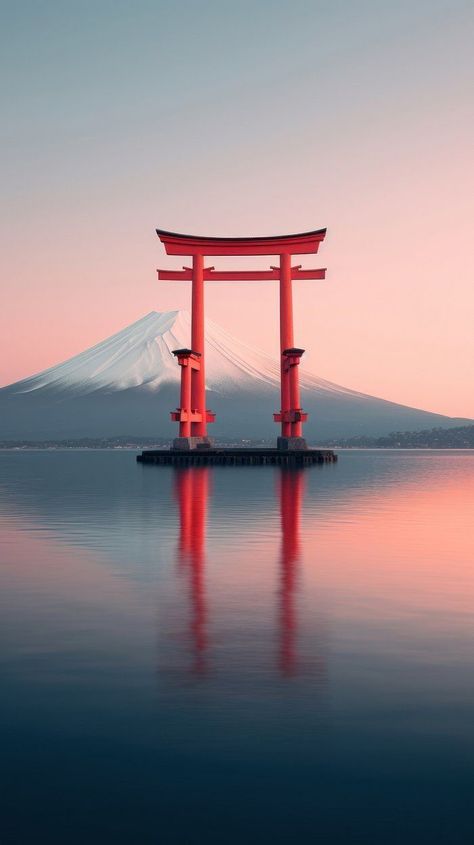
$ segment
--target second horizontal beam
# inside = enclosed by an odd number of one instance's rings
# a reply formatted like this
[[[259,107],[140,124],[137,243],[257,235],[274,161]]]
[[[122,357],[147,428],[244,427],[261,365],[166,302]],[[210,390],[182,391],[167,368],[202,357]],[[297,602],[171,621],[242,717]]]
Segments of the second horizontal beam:
[[[204,281],[225,281],[229,282],[238,281],[263,281],[280,280],[280,275],[279,268],[269,270],[219,271],[209,268],[205,268],[203,272],[203,277]],[[294,280],[325,280],[326,268],[314,269],[302,269],[298,267],[291,267],[291,278]],[[158,269],[158,279],[161,281],[192,281],[192,270],[187,268],[182,270],[174,270]]]

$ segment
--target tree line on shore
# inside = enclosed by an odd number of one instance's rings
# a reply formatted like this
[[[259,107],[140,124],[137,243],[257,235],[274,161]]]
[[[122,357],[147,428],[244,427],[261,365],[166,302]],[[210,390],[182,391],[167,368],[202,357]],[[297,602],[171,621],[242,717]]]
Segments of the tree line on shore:
[[[444,449],[474,449],[474,424],[446,429],[438,428],[416,431],[395,432],[381,437],[359,435],[348,438],[331,439],[311,445],[329,447],[352,448],[382,448],[405,449],[409,448]],[[172,445],[169,438],[124,435],[122,436],[95,438],[70,438],[62,440],[0,440],[0,449],[65,449],[69,448],[80,449],[119,449],[162,448]],[[215,438],[216,445],[235,447],[274,446],[274,440],[248,439],[236,442]]]
[[[474,424],[446,429],[436,428],[418,431],[393,432],[382,437],[372,437],[364,435],[360,435],[349,438],[327,441],[321,445],[338,446],[344,448],[392,448],[461,449],[469,449],[474,448]]]

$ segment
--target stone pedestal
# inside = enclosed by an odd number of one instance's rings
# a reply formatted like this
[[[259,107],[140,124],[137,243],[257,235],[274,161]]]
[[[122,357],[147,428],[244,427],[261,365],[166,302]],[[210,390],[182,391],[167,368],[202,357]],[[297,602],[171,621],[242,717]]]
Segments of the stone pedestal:
[[[210,438],[206,436],[190,436],[188,437],[178,437],[173,440],[173,449],[182,451],[201,450],[212,448],[212,442]]]
[[[277,448],[282,451],[296,451],[307,450],[307,445],[306,441],[304,437],[283,436],[279,436],[277,440]]]

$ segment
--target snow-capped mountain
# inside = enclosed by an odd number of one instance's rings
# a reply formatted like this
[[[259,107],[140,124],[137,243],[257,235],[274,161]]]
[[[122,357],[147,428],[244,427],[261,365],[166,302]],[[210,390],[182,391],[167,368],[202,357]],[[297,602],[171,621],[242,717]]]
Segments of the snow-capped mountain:
[[[156,392],[162,385],[179,383],[180,370],[171,351],[190,345],[191,325],[188,311],[173,311],[164,313],[152,312],[104,341],[64,362],[6,388],[15,395],[47,390],[79,392],[86,395],[98,390],[116,391],[137,387]],[[227,394],[244,385],[255,392],[263,386],[279,390],[279,367],[278,360],[235,339],[214,322],[208,320],[206,324],[206,380],[209,391]],[[342,388],[308,374],[301,370],[301,383],[304,388],[350,393]]]
[[[169,421],[169,411],[178,404],[180,369],[171,350],[190,346],[190,317],[187,311],[173,311],[164,313],[153,312],[98,344],[64,362],[0,390],[0,439],[42,439],[130,434],[149,436],[170,436],[176,433],[176,426]],[[206,323],[206,364],[207,406],[217,412],[217,422],[210,428],[213,435],[224,437],[276,437],[277,427],[272,421],[272,412],[279,407],[279,360],[234,338],[209,319]],[[359,434],[383,434],[390,431],[456,425],[467,422],[395,404],[344,388],[310,374],[301,368],[300,380],[303,406],[311,415],[304,431],[309,440]]]

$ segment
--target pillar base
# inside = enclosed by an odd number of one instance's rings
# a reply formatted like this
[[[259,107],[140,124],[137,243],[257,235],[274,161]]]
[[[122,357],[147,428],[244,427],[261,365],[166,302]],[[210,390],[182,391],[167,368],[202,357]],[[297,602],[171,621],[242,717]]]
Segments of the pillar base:
[[[187,451],[199,449],[206,449],[211,448],[212,442],[210,438],[206,436],[190,436],[188,437],[178,437],[173,440],[173,445],[172,447],[174,450]]]
[[[277,448],[282,451],[296,451],[307,450],[308,446],[306,441],[304,437],[289,437],[279,436],[277,439]]]

